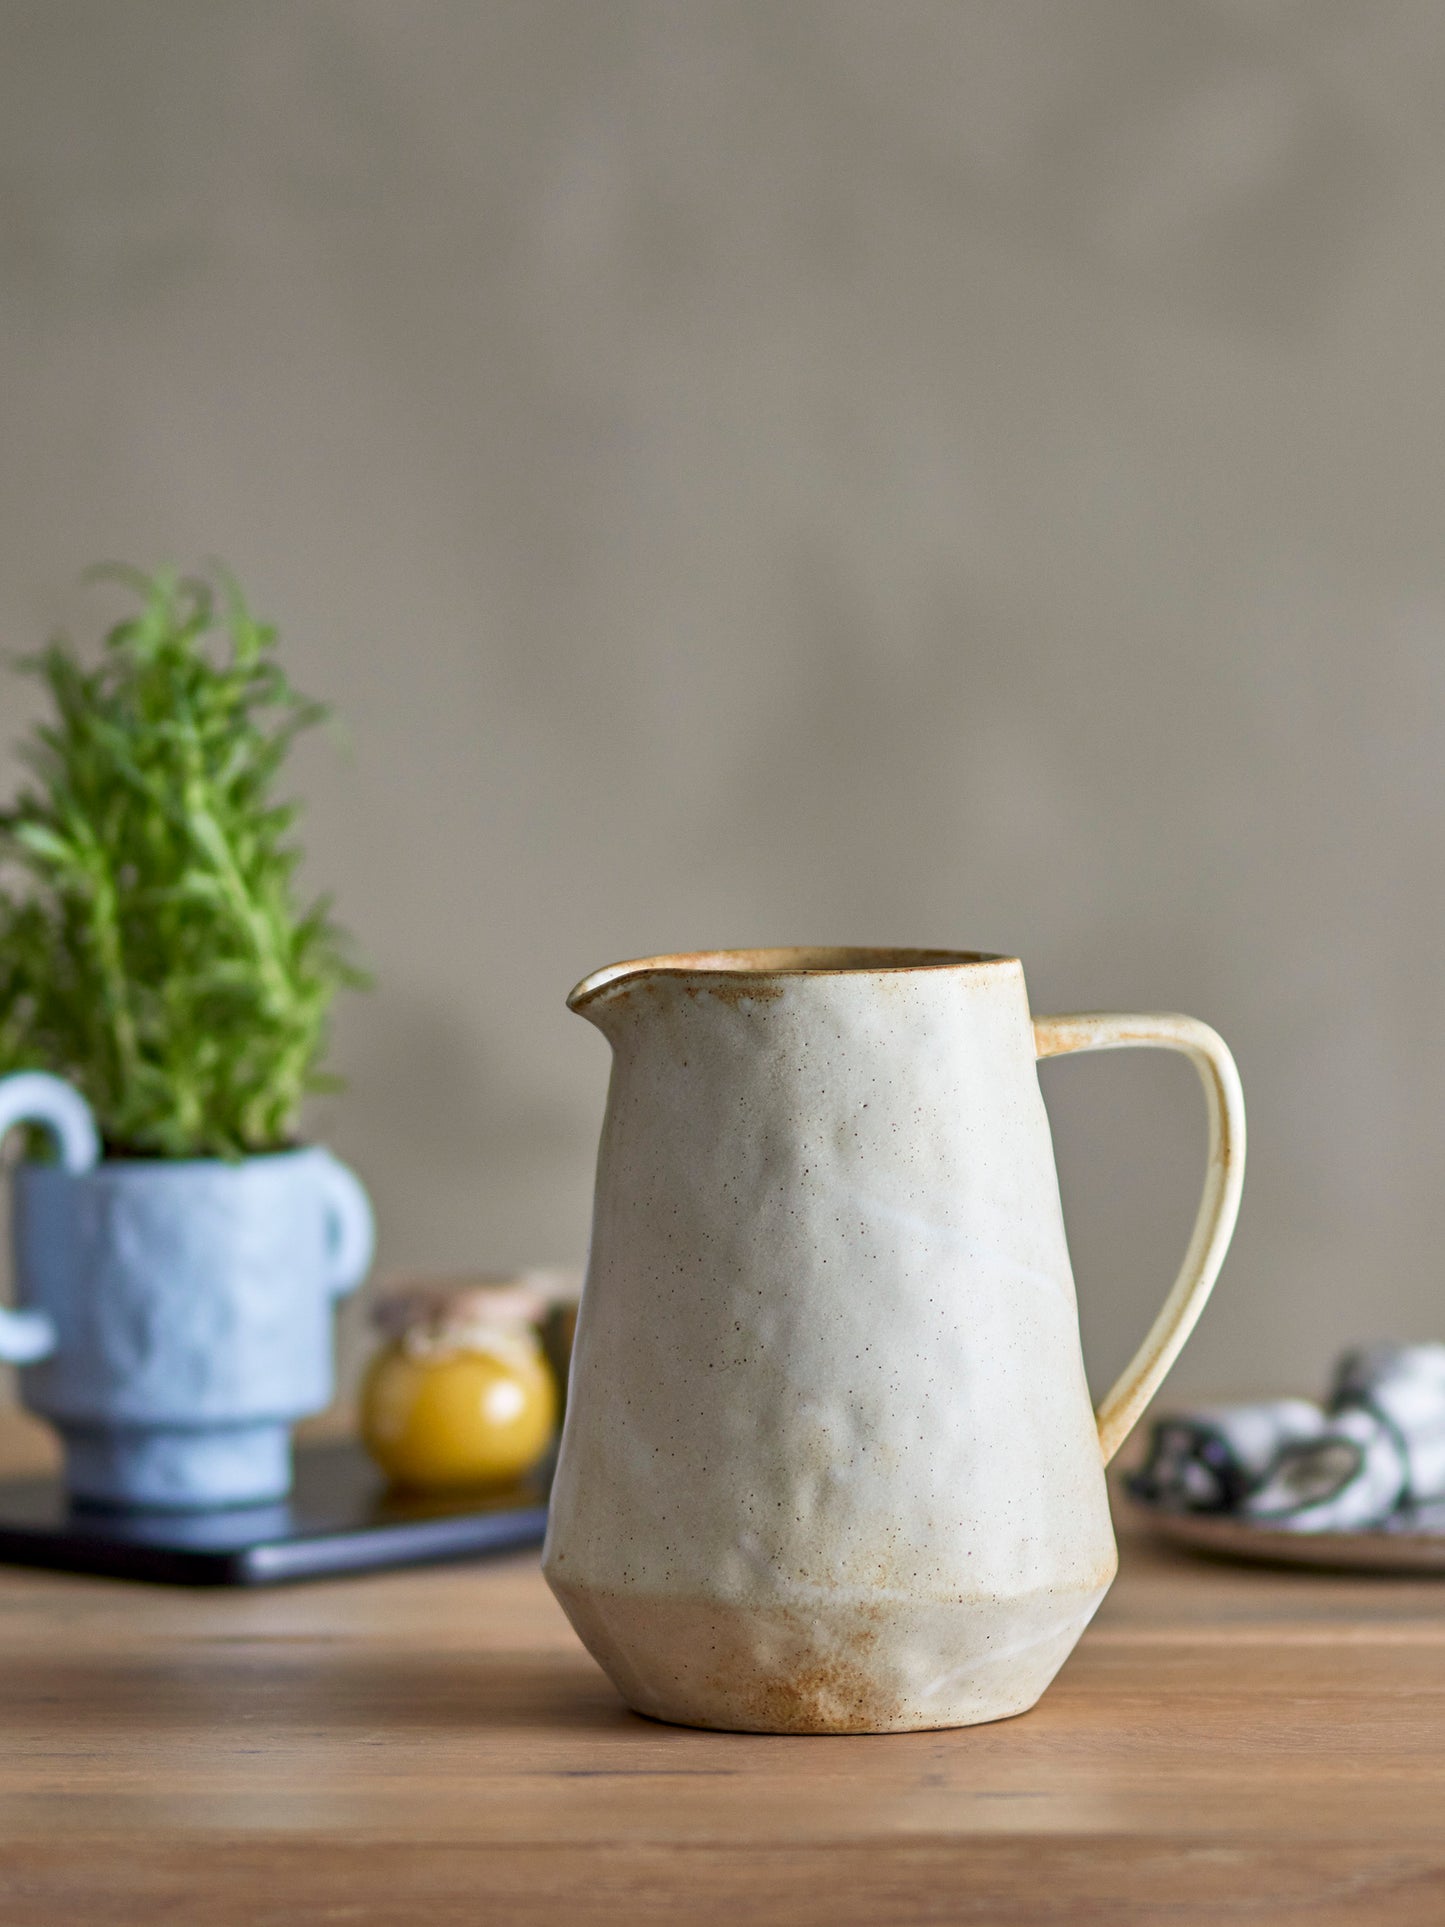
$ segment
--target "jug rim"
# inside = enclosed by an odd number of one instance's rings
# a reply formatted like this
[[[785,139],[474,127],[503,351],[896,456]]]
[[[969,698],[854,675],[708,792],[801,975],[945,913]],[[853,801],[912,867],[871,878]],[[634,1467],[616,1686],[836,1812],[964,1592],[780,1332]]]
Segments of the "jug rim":
[[[926,970],[970,970],[1020,964],[1015,956],[977,951],[887,946],[785,946],[663,954],[611,964],[584,977],[567,997],[568,1008],[576,1012],[611,987],[631,978],[645,976],[766,979],[823,976],[869,976]]]

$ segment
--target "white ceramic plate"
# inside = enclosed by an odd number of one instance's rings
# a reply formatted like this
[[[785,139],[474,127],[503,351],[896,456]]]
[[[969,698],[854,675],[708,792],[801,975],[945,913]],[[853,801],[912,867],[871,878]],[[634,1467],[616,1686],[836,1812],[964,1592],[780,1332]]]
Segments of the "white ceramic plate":
[[[1392,1529],[1357,1532],[1291,1532],[1259,1526],[1231,1517],[1166,1511],[1129,1497],[1130,1512],[1157,1535],[1187,1549],[1248,1562],[1326,1570],[1445,1575],[1445,1530]]]

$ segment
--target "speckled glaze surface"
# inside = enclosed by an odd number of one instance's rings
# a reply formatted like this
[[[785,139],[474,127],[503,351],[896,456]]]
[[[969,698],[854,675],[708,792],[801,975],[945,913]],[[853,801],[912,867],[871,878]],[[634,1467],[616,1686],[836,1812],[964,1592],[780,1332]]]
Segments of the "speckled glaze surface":
[[[688,1725],[799,1733],[878,1732],[965,1724],[1018,1714],[1036,1701],[1098,1607],[1116,1568],[1103,1465],[1171,1362],[1217,1273],[1237,1209],[1244,1127],[1232,1062],[1215,1034],[1185,1018],[1059,1018],[1031,1020],[1020,963],[952,952],[723,952],[618,966],[583,982],[570,1001],[610,1039],[614,1068],[599,1158],[594,1230],[543,1566],[579,1635],[635,1710]],[[1187,1050],[1204,1071],[1212,1122],[1209,1182],[1189,1258],[1158,1324],[1096,1418],[1086,1384],[1050,1135],[1035,1068],[1036,1055],[1137,1041]]]
[[[15,1173],[13,1228],[18,1309],[0,1322],[0,1354],[20,1363],[23,1402],[56,1425],[64,1441],[67,1486],[76,1498],[115,1505],[188,1509],[263,1502],[284,1495],[291,1483],[290,1424],[328,1405],[334,1388],[333,1307],[365,1275],[372,1249],[371,1211],[357,1178],[319,1146],[239,1161],[99,1161],[93,1130],[63,1133],[81,1100],[54,1079],[26,1076],[0,1081],[0,1129],[21,1119],[42,1122],[56,1135],[61,1162],[20,1164]]]

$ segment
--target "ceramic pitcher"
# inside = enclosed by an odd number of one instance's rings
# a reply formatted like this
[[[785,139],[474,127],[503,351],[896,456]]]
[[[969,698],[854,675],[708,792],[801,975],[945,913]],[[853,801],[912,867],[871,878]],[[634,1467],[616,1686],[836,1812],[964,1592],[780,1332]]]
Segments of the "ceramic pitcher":
[[[1238,1211],[1245,1143],[1241,1088],[1228,1048],[1208,1026],[1182,1015],[1031,1016],[1020,962],[974,952],[785,949],[670,956],[617,965],[585,979],[568,1001],[610,1040],[614,1065],[599,1158],[593,1236],[545,1556],[547,1578],[583,1641],[636,1711],[692,1726],[795,1733],[883,1732],[971,1724],[1024,1712],[1042,1694],[1099,1605],[1117,1568],[1104,1471],[1185,1342],[1222,1264]],[[1142,1347],[1095,1413],[1086,1382],[1053,1154],[1035,1060],[1072,1052],[1140,1045],[1183,1051],[1197,1066],[1209,1104],[1210,1140],[1203,1200],[1184,1265]]]

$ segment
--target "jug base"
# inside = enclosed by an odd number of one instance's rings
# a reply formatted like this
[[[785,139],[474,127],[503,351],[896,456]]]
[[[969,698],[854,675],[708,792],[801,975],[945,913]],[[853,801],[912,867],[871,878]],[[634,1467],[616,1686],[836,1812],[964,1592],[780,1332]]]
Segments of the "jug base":
[[[889,1724],[765,1724],[743,1724],[730,1720],[687,1719],[651,1711],[627,1701],[629,1711],[656,1723],[696,1731],[731,1732],[782,1737],[862,1737],[909,1733],[949,1731],[969,1726],[1000,1723],[1028,1714],[1038,1703],[1043,1693],[1042,1689],[1022,1703],[997,1710],[978,1712],[965,1719],[903,1718]]]
[[[771,1600],[754,1605],[735,1601],[602,1592],[547,1576],[582,1641],[634,1711],[666,1723],[704,1729],[763,1733],[837,1735],[936,1730],[999,1721],[1029,1711],[1057,1673],[1108,1589],[1113,1567],[1086,1591],[1053,1589],[1010,1598],[931,1600],[837,1594]]]

